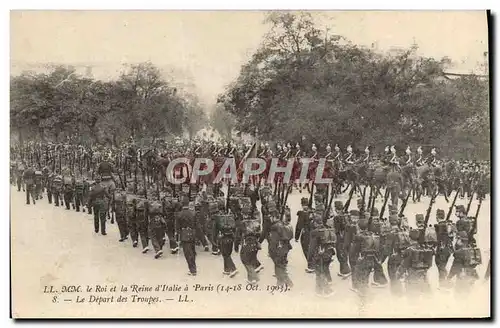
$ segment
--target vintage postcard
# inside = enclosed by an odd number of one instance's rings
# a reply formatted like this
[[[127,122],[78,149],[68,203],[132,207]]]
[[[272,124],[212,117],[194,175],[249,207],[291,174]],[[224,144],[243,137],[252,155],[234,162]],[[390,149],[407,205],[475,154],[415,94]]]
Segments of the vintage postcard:
[[[487,11],[11,11],[10,132],[11,282],[12,318],[487,318],[491,316],[490,255],[491,206],[490,83],[488,37],[489,17]]]

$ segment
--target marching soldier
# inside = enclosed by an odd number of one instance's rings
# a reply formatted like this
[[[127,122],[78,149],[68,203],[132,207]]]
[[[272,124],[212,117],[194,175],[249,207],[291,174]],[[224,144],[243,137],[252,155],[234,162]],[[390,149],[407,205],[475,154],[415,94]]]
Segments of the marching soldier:
[[[22,187],[22,191],[25,192],[25,186],[23,182],[24,171],[26,170],[26,166],[24,162],[25,161],[18,161],[16,173],[17,191],[20,192]]]
[[[431,155],[428,161],[429,165],[435,167],[437,164],[437,159],[436,157],[437,153],[435,148],[432,148],[431,153]]]
[[[335,250],[336,236],[333,227],[333,222],[323,223],[323,215],[315,215],[312,224],[312,228],[310,233],[311,237],[311,245],[310,243],[311,253],[314,257],[316,277],[316,294],[319,296],[330,296],[333,292],[330,286],[331,278],[329,267],[335,254]]]
[[[177,219],[177,233],[180,237],[180,239],[183,251],[189,270],[188,275],[195,276],[197,275],[196,259],[195,240],[196,223],[194,210],[189,209],[189,198],[184,197],[182,201],[182,209],[179,213]]]
[[[149,246],[148,223],[148,210],[149,204],[148,200],[144,196],[144,190],[138,190],[138,196],[136,197],[135,214],[134,220],[130,230],[131,237],[133,241],[133,247],[137,247],[139,237],[141,241],[142,253],[145,254],[149,251]]]
[[[348,263],[351,269],[352,275],[356,269],[356,264],[357,258],[351,251],[352,245],[356,235],[358,234],[359,228],[358,223],[360,216],[359,210],[351,210],[346,217],[346,225],[344,237],[344,243],[343,247],[348,258]],[[352,278],[353,288],[357,288],[356,284],[354,277]]]
[[[355,157],[351,146],[350,144],[347,148],[347,152],[346,156],[344,160],[344,163],[351,165],[353,165],[355,162]]]
[[[475,245],[474,241],[471,242],[468,234],[464,231],[460,231],[457,236],[458,238],[455,247],[454,259],[447,279],[450,280],[454,277],[457,276],[456,286],[456,290],[461,293],[468,293],[479,278],[476,267],[482,263],[481,252],[479,248]]]
[[[386,239],[385,243],[388,247],[388,252],[389,256],[388,261],[388,271],[392,293],[399,295],[402,293],[402,285],[397,276],[398,269],[402,263],[404,251],[410,246],[410,238],[408,232],[400,228],[399,219],[394,213],[389,216],[390,229],[391,229]]]
[[[196,232],[196,237],[199,242],[201,242],[202,246],[203,246],[205,251],[208,252],[209,248],[206,236],[204,230],[204,228],[206,224],[205,219],[206,217],[204,213],[201,205],[200,202],[195,202],[195,213],[197,225]]]
[[[70,203],[72,202],[73,198],[74,180],[71,175],[67,174],[66,173],[63,177],[63,197],[66,208],[66,210],[70,210]]]
[[[44,198],[43,197],[42,195],[43,191],[43,174],[41,170],[35,170],[34,175],[34,192],[36,200]]]
[[[280,286],[286,285],[292,288],[293,284],[287,273],[287,263],[288,265],[287,255],[291,248],[290,241],[293,237],[293,230],[287,221],[285,224],[279,217],[279,213],[273,200],[268,203],[269,217],[269,225],[263,229],[259,242],[260,244],[268,234],[269,254],[275,266],[275,275],[277,279],[277,285]]]
[[[100,184],[100,177],[96,177],[96,185],[92,189],[89,196],[89,203],[93,206],[94,218],[94,229],[95,233],[99,233],[99,226],[102,235],[107,235],[106,230],[106,221],[107,207],[109,196],[106,189]]]
[[[171,254],[175,254],[179,251],[179,246],[175,237],[176,229],[175,224],[176,226],[176,215],[182,208],[180,203],[175,199],[170,197],[163,200],[163,205],[165,208],[166,218],[165,223],[166,221],[166,232],[169,242],[170,250]]]
[[[238,226],[236,234],[236,238],[234,248],[235,252],[238,252],[240,244],[241,244],[240,258],[247,272],[247,282],[251,284],[256,284],[259,280],[258,273],[264,268],[257,258],[258,251],[262,248],[259,242],[259,238],[261,233],[261,227],[259,213],[255,212],[249,218],[242,221]]]
[[[406,156],[405,165],[409,165],[412,164],[412,155],[411,155],[412,153],[409,146],[407,146],[406,152],[405,150]]]
[[[415,163],[417,167],[423,166],[425,164],[424,160],[422,156],[423,152],[421,146],[419,146],[417,150],[418,156],[418,157]]]
[[[83,206],[84,200],[84,188],[85,190],[84,182],[81,176],[79,176],[75,181],[74,196],[75,206],[76,212],[80,212],[80,206]],[[85,208],[82,208],[82,211],[85,212]]]
[[[311,230],[311,222],[310,222],[312,214],[308,206],[308,199],[304,197],[301,200],[302,210],[297,212],[297,218],[298,216],[295,232],[295,241],[298,242],[300,241],[304,256],[305,256],[307,261],[307,265],[306,272],[310,273],[314,272],[314,266],[313,259],[309,257],[310,234]]]

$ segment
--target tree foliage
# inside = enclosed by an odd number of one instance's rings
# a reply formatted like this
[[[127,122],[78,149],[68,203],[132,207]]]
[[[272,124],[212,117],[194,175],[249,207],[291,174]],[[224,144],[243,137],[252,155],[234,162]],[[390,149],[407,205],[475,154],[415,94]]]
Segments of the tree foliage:
[[[141,138],[157,138],[170,134],[178,135],[184,131],[192,135],[205,124],[206,118],[202,108],[195,96],[188,93],[182,93],[166,82],[161,71],[150,62],[127,66],[118,79],[106,82],[87,78],[77,75],[73,69],[61,66],[54,68],[49,74],[35,74],[25,73],[19,76],[11,77],[11,97],[10,102],[11,126],[13,130],[29,138],[51,138],[58,139],[76,134],[88,140],[117,144],[130,136]]]
[[[244,132],[253,132],[257,126],[263,137],[272,140],[284,139],[295,143],[304,139],[324,146],[328,143],[349,144],[361,150],[368,145],[383,147],[388,144],[394,144],[400,149],[410,145],[426,145],[438,147],[444,152],[462,152],[463,148],[475,150],[470,155],[483,156],[489,154],[489,115],[488,82],[476,76],[467,76],[452,80],[446,77],[444,73],[450,62],[447,58],[438,60],[417,55],[418,47],[383,53],[347,42],[342,36],[320,31],[313,23],[313,18],[310,13],[273,12],[265,19],[271,26],[260,47],[242,68],[238,77],[218,99],[226,111],[236,117],[236,128]],[[461,139],[468,143],[452,142]]]

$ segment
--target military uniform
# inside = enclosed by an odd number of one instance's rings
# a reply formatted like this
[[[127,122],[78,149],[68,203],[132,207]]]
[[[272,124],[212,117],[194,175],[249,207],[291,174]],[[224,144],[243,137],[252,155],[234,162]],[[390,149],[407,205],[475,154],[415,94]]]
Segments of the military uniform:
[[[246,218],[238,223],[234,248],[237,253],[241,244],[240,258],[247,272],[247,281],[252,284],[257,283],[259,280],[258,273],[264,268],[257,258],[258,251],[261,249],[259,238],[261,234],[261,225],[260,218],[256,212],[253,218]]]
[[[420,241],[421,230],[414,229],[409,232],[410,237],[413,242],[413,244],[406,249],[403,254],[403,261],[398,271],[398,276],[406,275],[406,291],[412,296],[417,296],[430,291],[429,283],[427,277],[427,271],[432,265],[433,250]]]
[[[456,290],[460,293],[469,293],[474,285],[475,281],[479,279],[476,267],[482,263],[481,250],[476,246],[474,241],[471,242],[468,234],[464,231],[461,231],[457,233],[458,239],[455,246],[454,260],[450,269],[450,272],[447,278],[449,280],[456,276],[457,277],[456,286]]]
[[[269,254],[275,266],[275,275],[277,279],[277,285],[281,286],[285,285],[291,287],[293,284],[287,273],[287,269],[288,259],[287,260],[288,253],[291,249],[290,241],[293,237],[293,229],[289,224],[279,220],[279,213],[274,209],[269,212],[269,225],[263,229],[259,242],[261,243],[267,234],[268,238],[269,248]]]
[[[336,253],[340,266],[340,271],[338,275],[344,278],[350,277],[351,273],[351,269],[348,262],[348,254],[349,254],[345,240],[347,225],[347,216],[343,210],[343,203],[340,201],[335,201],[334,205],[336,213],[334,217],[334,225],[336,236]]]
[[[399,296],[402,292],[402,285],[397,275],[398,269],[402,263],[404,251],[410,246],[410,238],[408,232],[399,227],[399,218],[395,215],[389,215],[390,230],[384,243],[386,246],[387,253],[389,254],[388,263],[388,273],[390,281],[391,292]]]
[[[76,212],[80,212],[80,207],[84,207],[83,206],[84,200],[84,184],[83,179],[80,177],[75,180],[74,191],[74,201]],[[86,211],[82,208],[82,211],[84,212]]]
[[[439,274],[439,284],[446,284],[446,278],[448,273],[446,267],[450,257],[453,252],[453,242],[455,231],[455,227],[452,221],[445,219],[445,213],[443,209],[438,209],[436,213],[436,219],[438,223],[433,226],[435,230],[437,238],[437,245],[435,259],[435,263],[437,267]]]
[[[368,230],[378,237],[380,246],[378,260],[374,262],[374,266],[373,285],[376,287],[384,287],[388,283],[387,279],[383,270],[383,264],[389,255],[389,254],[384,247],[388,232],[387,222],[386,219],[380,219],[378,211],[375,207],[372,212],[371,219],[371,223],[368,227]],[[370,221],[370,214],[365,212],[365,218]]]
[[[376,264],[379,260],[380,242],[380,237],[374,234],[368,230],[368,220],[365,218],[361,218],[358,222],[359,232],[354,236],[350,251],[350,258],[355,259],[355,261],[352,280],[353,280],[353,289],[363,294],[367,291],[370,273],[374,269]]]
[[[295,230],[295,241],[298,242],[300,237],[300,242],[302,250],[307,262],[307,271],[314,272],[314,263],[313,259],[309,257],[310,234],[311,232],[311,217],[312,213],[308,207],[308,201],[306,197],[301,199],[302,210],[297,212],[297,222]]]
[[[194,210],[189,209],[189,199],[183,199],[183,208],[179,213],[177,219],[177,232],[180,237],[184,255],[189,269],[189,274],[195,276],[197,273],[196,260],[195,239],[196,223]]]
[[[165,209],[166,217],[165,216],[166,230],[166,234],[168,238],[171,254],[175,254],[178,252],[179,248],[177,241],[175,237],[176,229],[176,213],[180,211],[181,206],[177,199],[176,199],[170,197],[163,200],[163,205]]]
[[[34,173],[34,188],[35,188],[34,192],[36,200],[41,199],[42,199],[43,187],[43,174],[41,170],[36,170]]]
[[[107,207],[109,195],[104,187],[101,186],[99,180],[96,180],[97,183],[92,189],[89,196],[89,203],[93,205],[94,219],[94,230],[97,234],[99,231],[99,226],[102,235],[106,235],[106,216],[108,208]]]
[[[33,204],[37,203],[36,202],[35,189],[35,171],[31,168],[27,168],[23,173],[23,178],[26,190],[26,204],[30,205],[30,196],[33,200]]]
[[[20,192],[22,187],[23,193],[25,190],[25,186],[23,182],[24,170],[25,172],[26,167],[24,163],[20,162],[17,166],[16,175],[17,191]]]
[[[201,205],[200,203],[196,203],[195,206],[196,226],[196,237],[199,242],[201,242],[202,246],[204,247],[205,251],[209,251],[208,243],[207,240],[206,235],[204,231],[205,223],[206,218]]]
[[[113,209],[116,215],[116,221],[119,229],[120,237],[119,241],[122,242],[127,239],[128,233],[129,233],[127,223],[127,194],[124,192],[120,192],[122,193],[117,194],[113,203],[114,204]],[[77,212],[79,208],[77,204]]]
[[[346,218],[346,225],[344,237],[344,249],[348,257],[348,262],[351,269],[353,275],[356,267],[357,256],[351,252],[352,245],[356,235],[358,234],[359,228],[358,223],[360,215],[359,211],[355,210],[351,210]],[[353,276],[353,287],[356,288],[354,285],[356,284]]]
[[[149,223],[148,221],[149,234],[155,253],[155,259],[159,258],[163,253],[162,249],[165,243],[166,223],[164,218],[163,209],[162,203],[158,201],[150,201],[148,208],[148,215]]]
[[[73,199],[74,187],[74,180],[70,175],[66,175],[64,176],[63,177],[63,197],[66,208],[68,210],[70,209],[70,205]]]
[[[140,238],[143,253],[147,253],[149,250],[148,219],[148,201],[144,197],[138,196],[134,199],[136,199],[135,210],[135,214],[129,226],[130,233],[133,243],[134,247],[136,247],[138,242],[138,238]]]
[[[215,219],[215,222],[213,234],[214,236],[218,236],[218,240],[221,252],[223,259],[224,269],[223,274],[228,275],[233,278],[238,272],[234,263],[231,256],[233,249],[235,237],[236,227],[236,219],[233,213],[229,214],[218,214]]]

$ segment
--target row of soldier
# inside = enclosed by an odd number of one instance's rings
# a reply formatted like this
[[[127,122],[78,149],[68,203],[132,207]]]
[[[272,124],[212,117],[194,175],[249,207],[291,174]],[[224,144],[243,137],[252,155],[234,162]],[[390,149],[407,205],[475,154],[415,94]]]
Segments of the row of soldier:
[[[181,245],[191,275],[197,275],[195,244],[199,242],[208,251],[208,241],[212,246],[213,255],[222,254],[225,274],[234,277],[238,272],[231,256],[233,249],[240,252],[241,260],[246,270],[248,283],[258,282],[258,272],[264,268],[257,258],[262,242],[267,239],[270,258],[274,261],[277,285],[293,285],[287,272],[288,254],[292,247],[291,239],[299,240],[307,262],[306,272],[316,273],[318,295],[332,294],[331,278],[329,267],[335,255],[340,265],[339,277],[351,278],[353,290],[362,294],[366,292],[371,271],[376,285],[382,286],[388,283],[381,265],[387,260],[391,291],[401,293],[403,278],[408,291],[419,291],[428,288],[426,273],[431,268],[433,257],[438,270],[441,286],[447,287],[451,278],[457,276],[457,287],[467,290],[478,276],[475,267],[481,263],[481,254],[475,242],[474,235],[477,229],[477,217],[467,217],[468,208],[459,205],[456,209],[458,220],[455,224],[449,218],[455,200],[445,216],[442,208],[436,211],[437,225],[431,229],[427,227],[434,197],[432,197],[427,215],[417,214],[417,228],[409,228],[405,216],[390,205],[387,220],[373,205],[365,207],[364,200],[358,201],[358,210],[348,210],[350,199],[346,204],[336,201],[331,212],[333,193],[329,199],[317,192],[314,210],[311,199],[302,199],[302,210],[297,213],[298,219],[294,234],[291,225],[291,213],[286,204],[286,196],[281,198],[266,185],[260,188],[250,185],[229,187],[225,198],[219,187],[193,191],[198,185],[190,185],[180,189],[175,186],[154,200],[147,197],[148,189],[131,183],[126,191],[113,193],[115,180],[108,165],[99,165],[95,182],[76,178],[69,171],[62,175],[51,174],[49,170],[26,169],[17,179],[18,189],[25,188],[28,202],[41,198],[42,192],[46,188],[48,201],[58,206],[61,197],[68,211],[73,205],[77,212],[84,203],[94,217],[94,230],[106,236],[106,218],[117,221],[121,243],[131,237],[133,247],[137,247],[140,239],[143,253],[149,252],[149,240],[153,246],[156,258],[161,257],[167,238],[172,253],[176,253]],[[453,252],[454,256],[451,272],[446,272],[446,265]],[[260,198],[262,206],[259,212],[256,203]],[[292,188],[286,188],[281,191],[288,194]],[[155,190],[149,189],[150,196]]]

